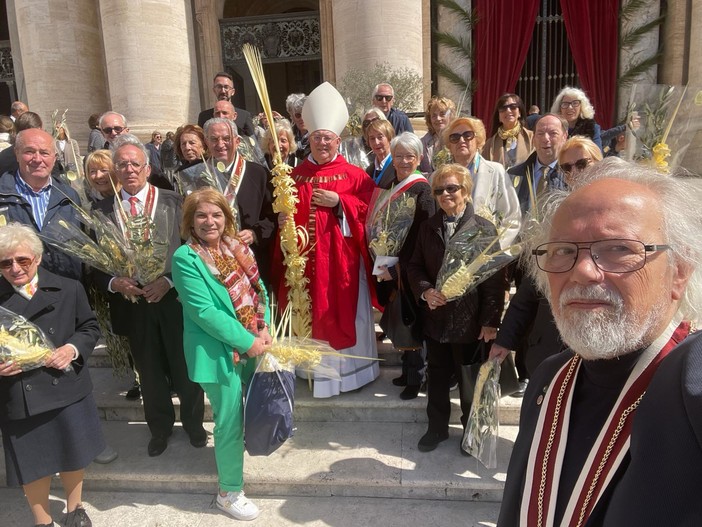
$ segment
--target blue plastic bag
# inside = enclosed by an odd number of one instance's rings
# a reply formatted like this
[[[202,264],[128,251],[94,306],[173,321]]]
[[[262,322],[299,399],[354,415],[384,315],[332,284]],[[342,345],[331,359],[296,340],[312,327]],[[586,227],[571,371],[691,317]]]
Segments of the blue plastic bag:
[[[250,456],[268,456],[280,447],[286,440],[294,435],[293,418],[295,379],[294,373],[284,369],[267,353],[260,361],[250,381],[247,391],[244,409],[244,437],[246,450]]]

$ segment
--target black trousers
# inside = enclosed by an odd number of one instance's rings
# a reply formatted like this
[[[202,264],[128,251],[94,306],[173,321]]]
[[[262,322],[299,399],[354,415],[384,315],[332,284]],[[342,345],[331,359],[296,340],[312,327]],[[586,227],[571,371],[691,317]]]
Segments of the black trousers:
[[[127,333],[136,368],[139,374],[146,421],[153,436],[170,434],[175,420],[175,412],[170,393],[172,385],[180,400],[180,418],[186,433],[191,434],[201,431],[204,414],[204,394],[199,384],[192,382],[189,378],[183,350],[183,319],[182,308],[177,299],[177,292],[173,288],[157,303],[148,303],[142,299],[131,307],[131,330]]]
[[[429,422],[428,430],[444,435],[448,430],[451,411],[450,390],[452,377],[455,373],[458,380],[460,394],[463,389],[462,383],[461,364],[471,364],[480,360],[480,349],[478,341],[467,343],[442,343],[426,337],[428,372],[427,413]],[[461,396],[461,408],[462,412],[461,421],[464,429],[470,413],[470,407],[465,405]]]
[[[401,358],[402,362],[402,375],[406,376],[408,386],[421,386],[424,380],[426,373],[426,352],[424,348],[409,350],[411,349],[404,350]]]

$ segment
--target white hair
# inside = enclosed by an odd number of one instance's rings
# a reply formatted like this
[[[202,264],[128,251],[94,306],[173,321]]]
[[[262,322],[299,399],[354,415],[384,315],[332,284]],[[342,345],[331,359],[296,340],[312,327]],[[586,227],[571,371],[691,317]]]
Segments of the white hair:
[[[43,245],[36,231],[31,227],[27,225],[15,222],[11,222],[0,228],[0,254],[7,255],[20,248],[25,247],[36,257],[40,257],[43,252]]]
[[[217,124],[225,124],[229,126],[232,133],[232,137],[238,137],[238,130],[237,126],[234,121],[224,118],[213,117],[205,122],[203,129],[206,139],[208,134],[211,127]]]
[[[581,104],[580,117],[587,119],[593,119],[595,114],[594,108],[584,91],[577,88],[567,86],[562,89],[556,97],[551,108],[551,113],[561,114],[560,106],[562,99],[566,96],[579,100]]]
[[[382,83],[377,84],[374,88],[372,95],[373,99],[378,93],[380,88],[384,86],[385,86],[389,87],[391,92],[394,98],[394,89],[391,84],[390,84],[386,82],[382,82]]]
[[[114,111],[107,111],[100,116],[99,121],[99,127],[102,128],[103,120],[109,115],[115,115],[121,118],[125,128],[128,126],[127,123],[126,117],[124,115]]]
[[[150,156],[148,151],[140,140],[135,136],[131,134],[119,134],[110,145],[110,149],[112,152],[112,159],[114,164],[116,161],[116,155],[119,149],[125,146],[129,145],[137,147],[143,154],[147,163],[150,163]]]
[[[293,93],[287,96],[285,103],[287,112],[292,116],[296,113],[300,113],[308,96],[303,93]]]
[[[394,157],[396,148],[401,145],[406,149],[411,152],[419,159],[423,156],[423,146],[420,139],[412,132],[404,132],[390,140],[390,151],[392,156]]]
[[[702,178],[672,174],[662,174],[651,168],[638,164],[632,164],[615,157],[610,157],[588,168],[578,179],[574,185],[574,189],[585,187],[593,182],[604,179],[616,179],[634,182],[652,191],[658,198],[662,214],[663,231],[666,242],[670,247],[671,262],[689,266],[692,271],[678,309],[678,313],[688,320],[699,320],[702,313],[702,214],[698,205],[702,202]],[[555,214],[571,192],[565,191],[554,191],[539,212],[540,223],[532,222],[532,228],[525,234],[526,248],[524,253],[530,274],[535,280],[540,290],[548,297],[548,287],[547,274],[537,267],[535,258],[531,257],[531,250],[539,245],[548,241]]]

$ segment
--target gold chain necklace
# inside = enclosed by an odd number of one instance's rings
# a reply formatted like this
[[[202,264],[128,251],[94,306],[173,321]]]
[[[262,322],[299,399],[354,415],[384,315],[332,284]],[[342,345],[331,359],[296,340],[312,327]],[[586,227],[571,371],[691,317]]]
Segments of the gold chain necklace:
[[[549,459],[554,440],[565,390],[581,357],[574,356],[559,390],[548,440],[545,450],[541,470],[541,476],[537,504],[537,527],[543,527],[543,503]],[[617,440],[630,414],[637,408],[645,394],[645,390],[630,406],[623,411],[609,441],[602,458],[594,475],[589,487],[575,527],[580,527],[584,522],[586,512],[602,473]]]

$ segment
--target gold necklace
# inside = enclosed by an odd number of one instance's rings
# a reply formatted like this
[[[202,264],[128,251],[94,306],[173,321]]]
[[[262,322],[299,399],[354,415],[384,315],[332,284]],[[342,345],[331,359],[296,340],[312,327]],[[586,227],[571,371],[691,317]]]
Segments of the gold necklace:
[[[546,479],[548,468],[548,462],[553,444],[565,390],[580,360],[580,356],[574,356],[559,390],[548,440],[545,450],[541,470],[541,477],[537,502],[537,527],[543,527],[543,500],[545,492]],[[617,425],[611,436],[607,446],[589,487],[575,527],[580,527],[584,522],[586,512],[602,473],[617,440],[630,414],[637,408],[645,394],[645,390],[631,405],[622,412]]]

